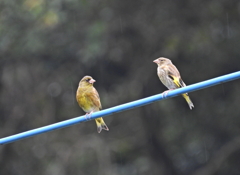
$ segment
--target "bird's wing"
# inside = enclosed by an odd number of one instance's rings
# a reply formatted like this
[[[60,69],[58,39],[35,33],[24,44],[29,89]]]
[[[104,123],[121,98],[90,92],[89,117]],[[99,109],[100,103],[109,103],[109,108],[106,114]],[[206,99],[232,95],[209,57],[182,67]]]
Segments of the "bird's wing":
[[[172,64],[173,65],[168,66],[168,73],[169,79],[170,77],[173,81],[175,85],[176,83],[177,87],[182,87],[186,86],[182,79],[181,78],[180,74],[177,68]]]
[[[94,87],[95,95],[96,95],[98,100],[97,101],[97,105],[101,111],[102,108],[99,95],[96,89]]]
[[[99,95],[96,89],[94,88],[93,87],[92,91],[87,94],[86,95],[86,96],[89,100],[90,101],[92,102],[94,106],[98,108],[100,111],[102,108]]]

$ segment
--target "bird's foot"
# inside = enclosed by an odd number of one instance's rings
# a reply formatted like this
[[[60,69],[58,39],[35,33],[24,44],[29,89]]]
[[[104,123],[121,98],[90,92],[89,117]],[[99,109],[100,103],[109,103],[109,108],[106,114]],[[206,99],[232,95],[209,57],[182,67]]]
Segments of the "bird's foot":
[[[85,118],[87,121],[90,120],[91,120],[92,114],[94,112],[89,112],[91,113],[86,113]]]
[[[170,89],[166,91],[165,90],[162,94],[162,97],[163,99],[166,98],[170,90],[171,91],[175,89]]]

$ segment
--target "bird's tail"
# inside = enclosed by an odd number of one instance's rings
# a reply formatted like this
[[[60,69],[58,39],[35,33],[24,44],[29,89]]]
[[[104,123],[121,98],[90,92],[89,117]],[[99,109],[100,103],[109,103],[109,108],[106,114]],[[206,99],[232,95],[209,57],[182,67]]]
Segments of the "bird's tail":
[[[97,130],[99,134],[102,130],[103,129],[107,131],[109,131],[109,130],[102,117],[95,119],[97,126]]]
[[[190,98],[187,93],[181,95],[184,97],[188,104],[190,109],[194,108],[194,106]]]

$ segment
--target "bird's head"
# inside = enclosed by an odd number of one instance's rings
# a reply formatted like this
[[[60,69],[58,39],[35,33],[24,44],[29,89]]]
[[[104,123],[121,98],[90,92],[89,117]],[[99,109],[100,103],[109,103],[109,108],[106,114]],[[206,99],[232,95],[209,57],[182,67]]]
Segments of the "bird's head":
[[[172,63],[171,60],[163,57],[161,57],[159,58],[154,60],[153,62],[157,64],[159,66],[170,64]]]
[[[93,86],[93,83],[97,81],[95,80],[90,76],[84,76],[81,80],[79,84],[79,85],[88,86]]]

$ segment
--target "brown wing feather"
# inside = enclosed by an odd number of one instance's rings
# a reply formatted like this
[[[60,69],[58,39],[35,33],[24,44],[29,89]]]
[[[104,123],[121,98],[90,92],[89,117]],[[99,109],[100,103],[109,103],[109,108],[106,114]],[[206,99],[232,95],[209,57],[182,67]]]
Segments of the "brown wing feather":
[[[170,65],[169,65],[167,70],[169,78],[171,78],[175,84],[179,87],[183,87],[186,86],[182,79],[181,78],[180,74],[177,68],[172,64]]]
[[[102,109],[102,108],[100,100],[99,95],[96,89],[94,87],[91,89],[92,90],[86,93],[86,98],[90,99],[88,100],[92,102],[94,106],[96,106],[99,110]]]
[[[171,76],[178,78],[180,78],[180,74],[177,68],[172,64],[168,66],[168,74]]]
[[[185,87],[186,85],[181,78],[179,78],[179,82],[181,86],[181,87]]]
[[[96,97],[95,96],[96,102],[96,107],[97,105],[100,110],[102,109],[102,108],[99,95],[96,89],[94,87],[94,93]]]

